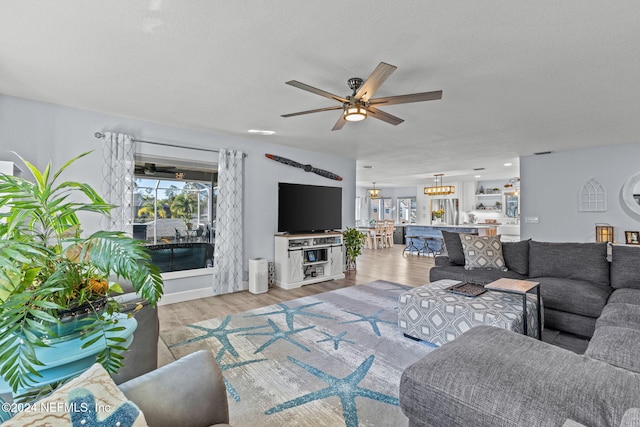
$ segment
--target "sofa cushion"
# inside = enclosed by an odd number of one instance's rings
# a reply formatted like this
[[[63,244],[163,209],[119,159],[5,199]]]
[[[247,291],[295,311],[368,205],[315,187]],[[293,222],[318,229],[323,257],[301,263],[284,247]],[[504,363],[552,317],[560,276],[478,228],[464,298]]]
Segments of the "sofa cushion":
[[[607,303],[625,303],[629,304],[640,305],[640,289],[622,288],[614,290],[609,299]]]
[[[442,230],[442,234],[447,254],[449,258],[449,262],[453,265],[465,265],[465,260],[464,253],[459,233]]]
[[[619,427],[640,427],[640,408],[629,408],[624,414],[620,423]],[[573,420],[568,419],[563,425],[562,427],[586,427],[585,425],[577,422]]]
[[[603,326],[617,326],[640,330],[640,306],[631,304],[621,303],[608,303],[602,312],[596,323],[596,328]]]
[[[546,308],[597,318],[601,313],[606,304],[609,297],[613,290],[610,286],[606,286],[583,280],[577,280],[554,277],[537,277],[533,280],[540,282],[541,297]]]
[[[629,408],[625,413],[621,422],[620,427],[640,427],[640,408]]]
[[[467,270],[462,266],[449,265],[444,267],[435,267],[430,269],[429,276],[430,282],[445,279],[460,280],[458,281],[473,283],[484,284],[492,282],[501,278],[526,279],[527,277],[510,270],[506,271],[496,270]]]
[[[525,276],[529,274],[529,239],[516,242],[502,242],[502,248],[504,260],[507,268]]]
[[[544,315],[544,327],[550,329],[566,332],[588,339],[592,336],[595,330],[596,318],[558,310],[551,309],[544,305],[544,299],[543,297]]]
[[[495,269],[505,271],[507,270],[502,251],[502,246],[499,235],[493,236],[480,236],[471,234],[461,233],[460,236],[463,248],[465,260],[464,268],[469,270],[478,269]]]
[[[616,326],[602,326],[597,328],[593,336],[585,353],[586,356],[603,361],[612,365],[638,373],[640,373],[640,340],[640,330]]]
[[[454,340],[433,351],[403,371],[400,383],[400,407],[410,419],[409,425],[442,426],[561,426],[567,418],[591,426],[618,426],[627,408],[640,406],[640,376],[632,373],[513,332],[489,326],[480,326],[467,331]]]
[[[563,243],[530,241],[529,264],[529,274],[530,278],[545,277],[563,278],[593,282],[604,285],[609,285],[609,263],[607,259],[607,250],[606,243]]]
[[[441,255],[436,255],[434,261],[435,266],[438,267],[442,267],[446,266],[455,265],[456,264],[451,263],[449,257],[445,254]]]
[[[640,289],[640,247],[612,245],[611,278],[611,285],[615,288],[629,288]]]

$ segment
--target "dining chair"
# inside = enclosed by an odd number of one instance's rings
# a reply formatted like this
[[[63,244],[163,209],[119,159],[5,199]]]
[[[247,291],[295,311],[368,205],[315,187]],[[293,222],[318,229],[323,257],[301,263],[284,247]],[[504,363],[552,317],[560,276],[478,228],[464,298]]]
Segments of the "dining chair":
[[[375,233],[375,228],[368,227],[364,232],[366,237],[365,246],[366,248],[371,249],[375,249],[374,245],[375,241],[374,239]]]
[[[393,220],[385,220],[385,245],[388,247],[394,247],[393,236],[395,228],[395,221]]]
[[[374,246],[372,248],[377,249],[385,247],[386,233],[386,225],[384,221],[378,221],[374,230],[373,231],[373,240]]]

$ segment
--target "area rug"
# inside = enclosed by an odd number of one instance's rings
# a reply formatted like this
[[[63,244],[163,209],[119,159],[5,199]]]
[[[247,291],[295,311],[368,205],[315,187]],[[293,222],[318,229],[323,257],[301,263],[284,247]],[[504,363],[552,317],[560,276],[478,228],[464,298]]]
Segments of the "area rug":
[[[354,286],[285,302],[221,318],[212,319],[162,333],[161,337],[176,359],[203,348],[212,351],[223,372],[227,386],[231,424],[237,427],[252,426],[408,426],[408,421],[399,407],[398,392],[401,373],[405,368],[433,350],[433,345],[405,338],[397,326],[398,295],[410,288],[386,281],[377,281],[364,285]]]

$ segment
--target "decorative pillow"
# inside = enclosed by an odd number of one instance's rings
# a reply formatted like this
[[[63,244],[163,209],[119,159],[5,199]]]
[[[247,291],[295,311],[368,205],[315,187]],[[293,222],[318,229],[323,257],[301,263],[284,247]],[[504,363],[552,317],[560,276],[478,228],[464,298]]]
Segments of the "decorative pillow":
[[[465,257],[459,233],[442,230],[442,234],[446,250],[449,260],[450,264],[455,265],[465,265]]]
[[[607,258],[607,243],[594,243],[539,242],[531,240],[529,244],[529,277],[533,278],[540,277],[552,277],[586,281],[610,286],[610,267]]]
[[[525,276],[529,273],[529,239],[516,242],[502,242],[503,257],[507,268],[510,270]]]
[[[479,236],[470,234],[460,233],[460,238],[464,252],[465,262],[464,268],[467,270],[478,269],[494,269],[508,271],[503,257],[502,246],[500,239],[500,235],[492,236]]]
[[[23,405],[24,409],[9,420],[10,425],[16,427],[39,426],[54,427],[58,426],[89,427],[105,425],[123,427],[146,427],[147,423],[142,413],[134,403],[130,402],[115,384],[107,372],[101,365],[96,363],[78,377],[65,384],[46,397],[36,402]]]
[[[616,289],[625,288],[640,289],[640,247],[630,246],[612,245],[612,256],[610,274],[611,286]]]

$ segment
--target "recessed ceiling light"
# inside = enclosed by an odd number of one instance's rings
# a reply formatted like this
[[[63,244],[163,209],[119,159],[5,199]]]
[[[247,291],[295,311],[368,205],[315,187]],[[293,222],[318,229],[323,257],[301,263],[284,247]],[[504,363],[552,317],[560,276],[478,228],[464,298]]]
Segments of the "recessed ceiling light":
[[[247,131],[249,132],[247,133],[251,133],[263,135],[272,135],[276,133],[275,131],[267,130],[251,129]]]
[[[481,175],[475,175],[475,178],[481,178]]]
[[[504,165],[505,167],[512,166],[512,163],[505,163]]]

